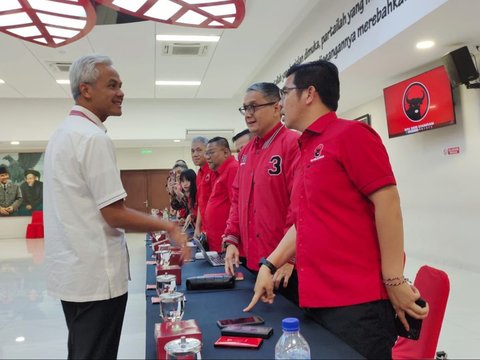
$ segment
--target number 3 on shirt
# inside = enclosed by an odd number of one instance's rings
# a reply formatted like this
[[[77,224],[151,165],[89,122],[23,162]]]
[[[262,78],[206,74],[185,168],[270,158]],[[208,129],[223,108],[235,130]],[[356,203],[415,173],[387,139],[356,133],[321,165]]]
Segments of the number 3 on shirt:
[[[272,165],[272,167],[268,169],[268,174],[274,176],[281,174],[282,164],[282,159],[279,155],[275,155],[270,158],[269,163],[273,164]]]

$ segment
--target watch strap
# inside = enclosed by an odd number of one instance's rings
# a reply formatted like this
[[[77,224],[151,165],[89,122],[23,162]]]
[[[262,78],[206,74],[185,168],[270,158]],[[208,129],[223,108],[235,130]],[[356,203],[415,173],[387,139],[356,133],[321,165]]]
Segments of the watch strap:
[[[265,258],[261,258],[260,263],[259,261],[259,266],[265,265],[268,269],[269,268],[272,275],[275,274],[275,273],[277,270],[276,266],[274,265],[269,261]]]

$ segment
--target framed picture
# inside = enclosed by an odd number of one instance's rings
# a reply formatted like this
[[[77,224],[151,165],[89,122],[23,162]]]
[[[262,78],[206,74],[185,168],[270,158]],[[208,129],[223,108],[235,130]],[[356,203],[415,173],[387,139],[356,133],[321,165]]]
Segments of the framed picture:
[[[360,121],[371,126],[371,118],[370,114],[365,114],[361,116],[354,119],[354,120],[359,121]]]

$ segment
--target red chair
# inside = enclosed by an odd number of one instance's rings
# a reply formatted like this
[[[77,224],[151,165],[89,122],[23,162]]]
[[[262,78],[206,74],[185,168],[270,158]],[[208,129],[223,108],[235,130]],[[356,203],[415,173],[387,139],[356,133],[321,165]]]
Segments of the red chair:
[[[421,296],[429,303],[429,315],[423,321],[420,337],[417,341],[411,340],[401,337],[399,337],[393,348],[392,355],[392,359],[434,359],[436,354],[436,350],[440,333],[445,312],[450,289],[450,284],[448,276],[444,271],[440,270],[424,265],[418,271],[413,285],[420,290]]]
[[[31,223],[34,224],[43,224],[43,211],[39,210],[38,210],[32,212],[32,218]]]
[[[31,223],[27,225],[26,236],[27,239],[38,238],[43,238],[44,236],[43,214],[43,211],[34,211],[32,214],[32,218]]]

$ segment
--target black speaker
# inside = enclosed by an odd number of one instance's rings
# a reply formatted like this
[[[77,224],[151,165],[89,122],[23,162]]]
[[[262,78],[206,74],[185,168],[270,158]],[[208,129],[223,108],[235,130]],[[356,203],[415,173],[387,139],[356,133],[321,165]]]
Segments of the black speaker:
[[[472,59],[472,57],[467,46],[465,46],[453,51],[446,55],[442,58],[445,65],[451,81],[455,85],[464,84],[468,84],[469,82],[478,78],[479,74]]]

